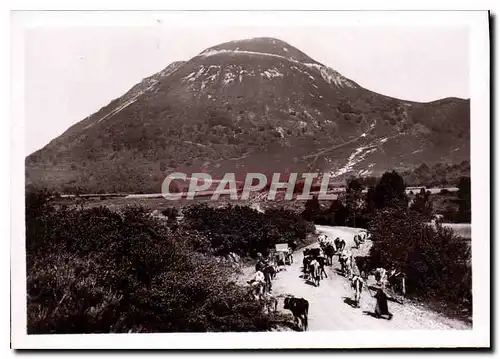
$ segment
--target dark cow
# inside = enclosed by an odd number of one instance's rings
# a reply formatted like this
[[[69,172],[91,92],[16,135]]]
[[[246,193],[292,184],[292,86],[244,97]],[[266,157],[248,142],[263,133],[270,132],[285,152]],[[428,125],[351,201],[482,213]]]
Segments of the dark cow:
[[[310,248],[309,254],[313,256],[313,257],[317,257],[320,256],[321,252],[321,249],[319,248],[312,248],[311,250]]]
[[[357,266],[359,269],[361,277],[366,280],[367,279],[369,274],[372,270],[372,262],[371,257],[367,256],[356,256],[355,258],[355,262]]]
[[[324,251],[325,257],[326,255],[327,262],[326,264],[330,266],[333,264],[333,257],[336,251],[334,246],[330,243],[326,245]]]
[[[308,273],[308,271],[309,265],[313,258],[309,255],[308,255],[303,258],[303,271],[304,273]]]
[[[290,297],[286,297],[284,300],[284,309],[287,309],[291,311],[294,317],[294,321],[297,327],[303,329],[301,330],[306,331],[308,327],[308,317],[309,303],[306,299],[302,298]],[[301,323],[299,326],[299,319]]]
[[[352,264],[353,258],[352,254],[348,251],[344,251],[339,254],[339,262],[341,265],[341,270],[344,276],[350,278],[352,275]]]
[[[334,241],[337,252],[342,252],[344,249],[346,245],[346,244],[345,240],[341,239],[338,236]]]
[[[271,279],[276,276],[276,272],[274,267],[270,264],[267,264],[263,269],[262,271],[264,275],[265,279],[266,291],[270,291],[272,288],[272,284]]]
[[[316,258],[316,260],[319,264],[320,273],[321,279],[323,279],[323,275],[324,273],[325,278],[329,278],[328,277],[325,271],[325,267],[327,263],[327,258],[324,256],[320,256]]]
[[[255,266],[255,271],[264,271],[262,270],[266,267],[267,263],[261,256],[257,261],[257,262]]]

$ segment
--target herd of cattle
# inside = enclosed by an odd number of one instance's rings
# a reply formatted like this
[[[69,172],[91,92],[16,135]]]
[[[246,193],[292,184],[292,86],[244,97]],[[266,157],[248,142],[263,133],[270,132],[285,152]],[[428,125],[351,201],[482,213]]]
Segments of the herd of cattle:
[[[345,240],[337,237],[333,242],[324,234],[319,237],[319,248],[308,248],[303,251],[302,270],[304,279],[315,286],[319,286],[323,278],[328,278],[325,267],[333,265],[333,257],[337,255],[340,266],[340,274],[349,279],[354,295],[354,305],[359,309],[361,294],[364,288],[369,289],[366,284],[369,275],[374,275],[379,291],[375,297],[377,301],[376,311],[393,317],[387,310],[387,302],[380,304],[379,297],[387,298],[384,289],[389,287],[405,296],[406,292],[404,274],[393,267],[388,270],[381,268],[373,268],[370,262],[370,257],[354,256],[351,250],[347,249]],[[256,272],[252,279],[247,282],[250,286],[252,295],[255,300],[263,301],[269,313],[272,311],[276,312],[279,299],[284,297],[284,309],[291,311],[294,317],[295,325],[303,330],[307,330],[309,303],[306,299],[287,295],[275,296],[271,294],[272,288],[272,281],[280,270],[286,270],[286,265],[293,263],[293,249],[289,248],[287,253],[272,253],[267,260],[259,254],[256,266]],[[355,249],[360,247],[368,237],[367,232],[354,236]],[[386,309],[381,311],[379,306]]]

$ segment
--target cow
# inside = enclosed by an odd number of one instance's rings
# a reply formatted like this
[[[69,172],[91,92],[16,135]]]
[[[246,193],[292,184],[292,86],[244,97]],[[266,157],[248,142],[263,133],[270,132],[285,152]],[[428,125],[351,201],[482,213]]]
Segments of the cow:
[[[344,276],[350,278],[352,275],[352,255],[351,253],[347,251],[343,251],[343,252],[339,254],[339,261],[341,265],[341,269]]]
[[[345,240],[341,239],[338,237],[334,240],[335,246],[338,252],[342,252],[344,249],[346,245],[346,244]]]
[[[336,251],[335,246],[330,243],[328,243],[325,248],[324,251],[325,257],[326,255],[327,262],[326,264],[330,266],[333,264],[333,257]]]
[[[356,256],[355,258],[355,262],[358,268],[363,279],[367,279],[369,274],[371,271],[371,257],[367,256]]]
[[[316,258],[316,260],[319,264],[320,268],[320,271],[321,279],[323,279],[323,273],[325,277],[325,278],[329,278],[328,277],[325,271],[325,267],[327,263],[327,257],[325,256],[320,256]]]
[[[319,248],[313,248],[309,250],[309,254],[315,258],[316,257],[320,256],[321,252],[321,249]]]
[[[290,297],[286,297],[284,300],[284,309],[291,311],[294,317],[294,322],[297,327],[302,329],[302,331],[306,331],[308,327],[308,317],[309,303],[306,299],[302,298]],[[300,320],[300,326],[298,325]]]
[[[272,284],[271,279],[276,276],[276,272],[274,267],[270,264],[268,264],[263,268],[262,272],[264,275],[266,290],[269,291],[272,289]]]
[[[306,274],[308,274],[308,269],[309,265],[312,260],[313,259],[311,255],[308,255],[303,258],[303,272]]]
[[[319,286],[321,278],[321,272],[320,265],[316,258],[315,258],[309,263],[308,270],[309,274],[315,286]]]
[[[361,307],[360,306],[360,303],[361,293],[363,289],[364,285],[364,280],[358,275],[354,275],[351,280],[351,285],[354,291],[354,300],[357,308]]]

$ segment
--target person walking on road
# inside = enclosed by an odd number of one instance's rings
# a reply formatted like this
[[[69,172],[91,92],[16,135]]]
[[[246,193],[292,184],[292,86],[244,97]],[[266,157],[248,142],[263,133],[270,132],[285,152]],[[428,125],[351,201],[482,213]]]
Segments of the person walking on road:
[[[375,315],[378,317],[383,317],[381,316],[387,315],[387,320],[391,320],[393,316],[393,314],[389,312],[388,307],[388,296],[384,291],[383,287],[379,287],[376,292],[374,296],[376,299]]]

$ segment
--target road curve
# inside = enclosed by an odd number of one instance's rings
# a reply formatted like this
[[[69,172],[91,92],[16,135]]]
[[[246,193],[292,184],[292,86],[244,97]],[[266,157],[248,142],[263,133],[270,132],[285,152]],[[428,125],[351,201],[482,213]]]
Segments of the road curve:
[[[301,278],[302,254],[303,249],[294,252],[294,263],[287,267],[286,271],[280,271],[273,283],[272,291],[274,295],[290,294],[307,299],[310,303],[309,316],[309,331],[334,330],[342,330],[411,329],[471,329],[471,326],[467,323],[445,317],[427,308],[410,303],[402,305],[391,301],[389,303],[389,309],[394,315],[392,320],[374,318],[370,313],[374,312],[375,304],[375,299],[364,289],[361,298],[360,308],[355,308],[350,305],[350,300],[353,296],[353,292],[347,279],[336,272],[340,267],[337,256],[334,257],[333,266],[326,269],[328,278],[322,280],[319,287],[314,287]],[[343,238],[346,242],[346,248],[350,249],[353,245],[353,237],[362,230],[346,227],[316,226],[317,232],[326,234],[333,239],[337,237]],[[367,254],[371,243],[367,242],[358,249],[351,248],[354,255]],[[278,309],[283,311],[283,304],[281,299]],[[318,247],[317,243],[308,246],[310,248]],[[369,278],[369,285],[374,283],[373,278]]]

